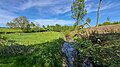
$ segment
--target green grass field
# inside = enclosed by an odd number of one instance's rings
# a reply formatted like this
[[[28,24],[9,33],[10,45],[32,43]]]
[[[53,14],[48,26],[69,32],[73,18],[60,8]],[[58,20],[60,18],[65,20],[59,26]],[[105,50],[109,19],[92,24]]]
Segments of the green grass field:
[[[21,32],[21,29],[17,29],[7,28],[0,28],[0,32]]]
[[[48,31],[50,32],[45,32],[29,33],[16,33],[6,34],[2,34],[3,37],[4,35],[7,39],[8,40],[14,41],[17,43],[12,43],[11,45],[7,44],[9,45],[0,46],[0,67],[62,67],[62,61],[61,50],[61,46],[64,42],[63,38],[63,34],[62,34],[59,32],[52,32]]]
[[[58,39],[56,40],[52,40],[52,42],[48,42],[34,45],[27,45],[27,46],[25,45],[13,44],[9,46],[8,45],[0,46],[0,67],[62,67],[62,63],[61,48],[62,43],[63,45],[64,40],[62,39]]]
[[[56,39],[63,38],[63,35],[61,33],[57,32],[40,32],[38,33],[18,33],[10,34],[2,35],[8,38],[6,39],[8,40],[12,40],[16,42],[16,43],[29,45],[32,44],[38,44],[47,42],[51,42],[51,41]]]

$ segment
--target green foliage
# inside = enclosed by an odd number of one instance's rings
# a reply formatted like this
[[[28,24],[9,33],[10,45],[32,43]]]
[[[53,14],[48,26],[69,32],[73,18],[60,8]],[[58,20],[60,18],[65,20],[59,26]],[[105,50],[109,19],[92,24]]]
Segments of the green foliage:
[[[45,29],[47,28],[43,25],[42,27]]]
[[[90,42],[92,41],[86,40],[76,39],[76,42],[80,44],[76,47],[80,53],[79,57],[79,61],[80,61],[82,65],[83,59],[88,58],[88,57],[92,59],[92,63],[96,65],[101,65],[103,67],[109,66],[110,67],[119,67],[120,65],[119,60],[120,62],[120,57],[119,59],[120,55],[120,48],[119,50],[120,46],[120,41],[112,41],[108,43],[107,42],[104,46],[98,45],[94,45]]]
[[[109,25],[120,24],[120,22],[119,21],[113,22],[114,23],[107,21],[109,22],[104,22],[103,24],[99,24],[99,26]]]
[[[60,49],[61,51],[61,46],[63,43],[64,42],[63,39],[60,39],[56,40],[51,41],[53,42],[48,42],[40,44],[35,44],[37,45],[31,46],[32,45],[26,46],[22,45],[14,44],[10,46],[0,46],[0,67],[62,67],[62,58],[61,53]]]
[[[109,22],[105,22],[101,25],[111,25],[113,23]]]
[[[23,28],[23,32],[27,32],[26,33],[30,32],[30,28],[31,30],[30,25],[31,24],[27,24],[25,28]]]
[[[70,30],[66,30],[64,33],[65,36],[69,36],[70,32]]]
[[[13,22],[17,24],[15,25],[22,29],[26,28],[29,23],[29,20],[26,18],[28,17],[22,16],[16,18],[15,19],[14,17]]]
[[[74,26],[74,29],[77,25],[77,22],[75,22],[73,26]]]
[[[0,48],[2,46],[9,45],[7,46],[11,45],[11,43],[15,42],[11,40],[7,40],[9,39],[7,37],[0,34]]]
[[[87,17],[86,22],[84,25],[86,24],[90,27],[91,27],[90,24],[91,20],[92,19],[88,18]]]
[[[62,26],[58,24],[57,24],[54,26],[49,26],[48,24],[47,28],[44,24],[41,29],[40,25],[37,23],[38,24],[34,24],[34,22],[32,22],[30,23],[28,19],[24,16],[19,16],[21,17],[18,17],[14,19],[10,22],[9,21],[6,25],[10,27],[11,28],[16,28],[14,29],[19,28],[23,31],[22,32],[26,33],[35,32],[39,32],[52,31],[59,32],[63,32],[69,29],[69,30],[73,30],[75,28],[72,26]]]
[[[12,22],[7,22],[6,26],[9,26],[11,28],[17,28],[17,27],[16,23]]]
[[[12,28],[19,28],[24,32],[29,32],[30,28],[29,20],[26,18],[28,17],[22,16],[15,18],[10,22],[7,23],[7,26],[10,26]]]
[[[8,39],[4,36],[0,35],[0,39],[4,40]]]
[[[107,21],[110,21],[110,17],[107,17]]]
[[[54,29],[55,31],[60,32],[62,29],[61,25],[57,24],[56,25]]]
[[[62,27],[62,30],[65,31],[67,30],[72,31],[74,30],[74,26],[66,26],[66,25]]]
[[[82,19],[83,21],[83,19],[87,12],[85,8],[85,1],[83,0],[75,0],[75,3],[74,1],[72,7],[71,5],[72,16],[77,22],[77,26]]]
[[[7,38],[4,36],[0,35],[0,45],[3,45],[6,41]]]
[[[120,24],[120,22],[118,21],[116,22],[112,23],[114,24]]]
[[[35,26],[37,26],[33,23],[35,22],[31,22],[30,24],[31,28]]]
[[[56,26],[49,26],[49,25],[46,27],[41,28],[40,32],[41,31],[48,31],[61,32],[65,32],[66,30],[70,30],[70,31],[74,30],[74,26],[65,26],[67,25],[63,26],[62,26],[58,24],[54,25]]]
[[[90,23],[91,21],[91,19],[89,18],[87,18],[86,22]]]

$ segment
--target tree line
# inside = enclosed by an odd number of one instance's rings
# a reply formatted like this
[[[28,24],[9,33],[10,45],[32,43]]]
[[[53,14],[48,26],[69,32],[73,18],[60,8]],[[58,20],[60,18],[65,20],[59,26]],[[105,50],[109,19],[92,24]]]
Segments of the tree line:
[[[99,26],[103,26],[108,25],[120,24],[120,21],[110,22],[111,21],[107,21],[101,24],[99,24]]]
[[[25,33],[30,32],[38,32],[51,31],[59,32],[63,32],[67,30],[71,31],[75,29],[73,28],[76,26],[68,26],[66,25],[62,26],[58,24],[57,24],[53,26],[49,26],[51,25],[44,26],[44,24],[41,28],[40,26],[37,22],[36,25],[34,22],[30,22],[27,18],[28,17],[22,16],[15,18],[11,21],[6,23],[8,24],[5,24],[11,28],[18,28],[22,30],[22,32],[27,32]]]

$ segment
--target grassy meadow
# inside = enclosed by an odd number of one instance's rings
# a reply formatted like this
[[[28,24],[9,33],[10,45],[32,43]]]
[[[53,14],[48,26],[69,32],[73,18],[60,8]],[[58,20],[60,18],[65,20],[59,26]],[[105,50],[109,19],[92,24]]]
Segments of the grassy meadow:
[[[3,32],[21,32],[23,30],[19,29],[9,28],[0,28],[0,33]]]
[[[49,42],[56,39],[63,38],[63,35],[61,33],[57,32],[40,32],[36,33],[20,33],[8,34],[2,35],[6,37],[7,37],[8,40],[11,40],[16,42],[16,43],[28,45],[33,44],[38,44],[42,43]]]
[[[6,45],[6,44],[3,46],[4,43],[2,43],[2,39],[0,40],[1,44],[0,49],[0,67],[62,67],[62,61],[61,50],[60,52],[61,48],[61,44],[62,45],[64,41],[63,38],[63,34],[59,32],[47,31],[49,32],[42,32],[26,33],[17,33],[21,31],[20,30],[12,29],[6,29],[0,28],[0,31],[3,32],[1,35],[1,36],[6,38],[6,42],[11,41],[12,41],[11,45]],[[15,32],[13,33],[8,33],[10,34],[6,33],[5,35],[4,32]]]

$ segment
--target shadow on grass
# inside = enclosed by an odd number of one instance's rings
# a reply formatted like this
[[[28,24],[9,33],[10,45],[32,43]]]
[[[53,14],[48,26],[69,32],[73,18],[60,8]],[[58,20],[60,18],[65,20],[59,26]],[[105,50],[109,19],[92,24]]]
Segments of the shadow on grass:
[[[27,46],[23,45],[16,44],[8,46],[9,45],[0,46],[0,67],[62,67],[62,63],[61,50],[60,52],[61,48],[62,43],[63,45],[64,40],[62,39],[59,39],[55,40],[51,41],[53,42],[48,42],[40,44],[30,45]]]

